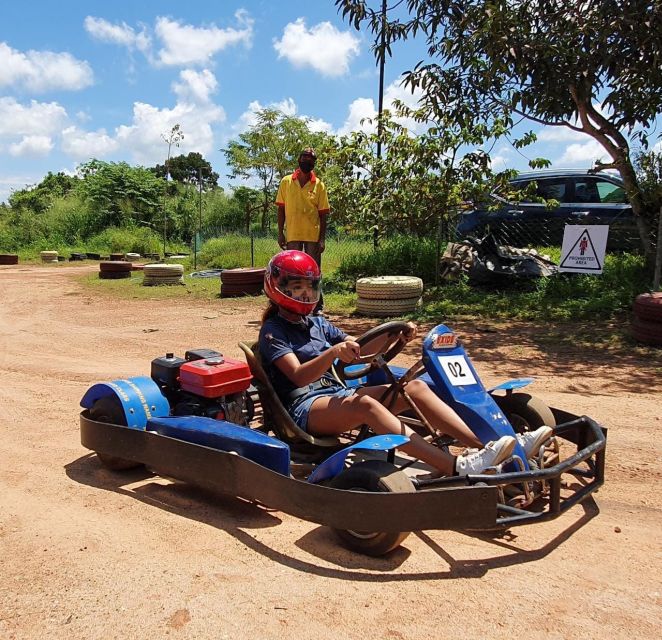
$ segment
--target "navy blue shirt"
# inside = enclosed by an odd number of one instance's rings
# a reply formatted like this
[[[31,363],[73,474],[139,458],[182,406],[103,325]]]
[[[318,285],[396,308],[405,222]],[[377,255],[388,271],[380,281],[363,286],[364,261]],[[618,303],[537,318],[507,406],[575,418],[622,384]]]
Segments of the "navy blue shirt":
[[[293,353],[302,364],[309,361],[318,356],[332,346],[343,341],[348,335],[320,316],[305,316],[300,323],[291,322],[277,314],[270,317],[261,328],[259,336],[259,350],[263,366],[282,402],[287,406],[289,393],[298,387],[274,365],[275,361],[289,353]],[[329,373],[323,376],[336,381]]]

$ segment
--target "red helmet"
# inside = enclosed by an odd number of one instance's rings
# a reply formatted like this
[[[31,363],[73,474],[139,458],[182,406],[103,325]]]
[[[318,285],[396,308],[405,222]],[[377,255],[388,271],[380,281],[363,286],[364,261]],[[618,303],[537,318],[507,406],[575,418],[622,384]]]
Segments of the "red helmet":
[[[316,306],[320,295],[320,270],[314,259],[306,253],[295,250],[286,250],[277,254],[270,260],[265,273],[264,290],[269,299],[277,305],[295,314],[306,315],[310,314]]]

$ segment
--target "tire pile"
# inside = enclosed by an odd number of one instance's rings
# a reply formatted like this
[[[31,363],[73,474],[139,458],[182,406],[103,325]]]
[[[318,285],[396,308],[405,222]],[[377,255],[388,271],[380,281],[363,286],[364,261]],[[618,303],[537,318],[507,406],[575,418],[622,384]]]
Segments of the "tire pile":
[[[124,255],[124,259],[128,262],[132,262],[135,260],[139,260],[141,256],[137,253],[129,252]]]
[[[242,296],[254,296],[262,294],[265,272],[265,268],[238,268],[234,269],[226,269],[221,272],[221,298],[237,297]]]
[[[357,312],[364,315],[386,317],[400,315],[414,311],[420,303],[423,290],[423,282],[419,277],[403,276],[378,276],[362,278],[356,281],[356,292],[358,296],[356,305]]]
[[[124,254],[122,253],[110,253],[110,261],[124,261]]]
[[[54,263],[58,263],[58,255],[59,255],[57,251],[40,251],[40,255],[42,263],[48,263],[46,264]]]
[[[176,285],[180,285],[184,284],[183,279],[183,265],[179,264],[174,264],[155,263],[144,265],[143,270],[144,275],[143,284],[145,286]]]
[[[18,255],[14,254],[0,254],[0,265],[13,265],[18,264]]]
[[[662,292],[654,292],[641,294],[636,297],[633,306],[634,314],[632,324],[632,333],[634,338],[639,342],[656,346],[662,346]]]
[[[131,277],[132,266],[131,263],[116,261],[103,261],[99,263],[99,278],[104,279],[123,279]]]

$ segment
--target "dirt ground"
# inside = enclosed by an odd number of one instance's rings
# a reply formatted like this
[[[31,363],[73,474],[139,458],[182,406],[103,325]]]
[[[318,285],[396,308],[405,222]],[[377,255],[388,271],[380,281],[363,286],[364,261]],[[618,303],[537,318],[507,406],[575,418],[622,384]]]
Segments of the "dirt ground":
[[[328,529],[227,496],[220,497],[140,472],[115,474],[101,468],[95,456],[79,444],[78,403],[88,386],[100,380],[148,374],[150,360],[166,352],[206,346],[240,358],[237,341],[257,336],[260,301],[219,300],[208,303],[135,301],[119,302],[86,291],[74,278],[92,267],[20,266],[0,269],[0,638],[260,638],[379,638],[383,639],[536,637],[555,638],[658,638],[662,636],[662,443],[662,357],[582,348],[559,338],[570,330],[517,324],[505,328],[484,322],[453,322],[486,385],[525,375],[537,376],[533,391],[554,406],[590,415],[609,428],[606,483],[594,498],[549,523],[518,527],[498,537],[457,532],[432,531],[412,534],[401,549],[382,559],[359,556],[339,547]],[[374,323],[332,319],[357,334]],[[417,340],[395,362],[411,364],[421,343]]]

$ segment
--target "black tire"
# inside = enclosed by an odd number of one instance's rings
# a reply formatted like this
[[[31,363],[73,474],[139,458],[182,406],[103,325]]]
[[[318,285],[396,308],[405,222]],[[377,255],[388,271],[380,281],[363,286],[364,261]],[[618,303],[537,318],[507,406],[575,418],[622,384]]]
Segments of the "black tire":
[[[0,265],[13,265],[18,264],[18,255],[14,254],[0,254]]]
[[[99,279],[125,279],[131,277],[131,271],[99,271]]]
[[[506,416],[516,432],[520,433],[528,431],[533,431],[541,426],[546,425],[552,427],[556,426],[556,420],[552,412],[548,406],[538,398],[526,393],[514,392],[503,396],[492,396],[497,404]]]
[[[116,397],[105,397],[96,401],[90,410],[90,418],[95,421],[105,423],[123,425],[127,425],[125,414],[120,402]],[[100,461],[103,466],[110,470],[117,471],[123,471],[135,468],[142,464],[117,457],[95,452]]]
[[[113,262],[107,261],[109,262],[100,262],[99,266],[99,270],[103,272],[122,272],[131,271],[132,266],[131,263],[121,261],[117,261]]]
[[[382,492],[412,493],[416,490],[407,475],[391,464],[380,460],[370,460],[355,464],[342,472],[330,482],[330,486],[337,489]],[[371,556],[381,556],[396,548],[406,539],[410,532],[362,532],[337,529],[332,529],[345,545],[355,551]]]

